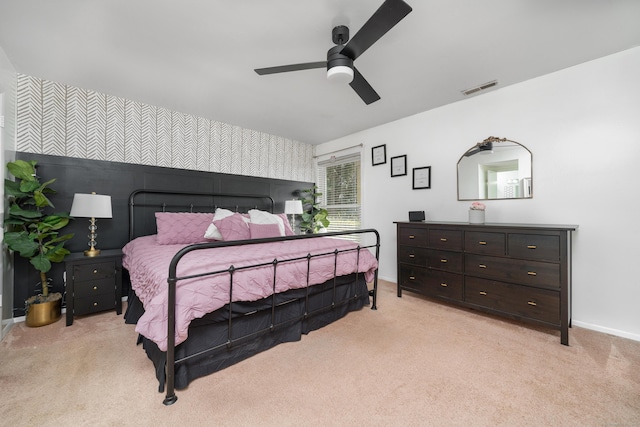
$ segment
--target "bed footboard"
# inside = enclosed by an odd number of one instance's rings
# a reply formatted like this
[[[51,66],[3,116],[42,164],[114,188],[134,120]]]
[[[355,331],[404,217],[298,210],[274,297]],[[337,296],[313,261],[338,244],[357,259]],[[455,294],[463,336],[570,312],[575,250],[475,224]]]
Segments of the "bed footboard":
[[[326,253],[278,259],[273,259],[273,294],[276,294],[276,266],[281,263],[307,261],[307,270],[306,296],[300,299],[303,306],[300,314],[283,320],[277,314],[277,298],[271,298],[270,319],[263,327],[237,336],[232,334],[237,317],[233,315],[234,303],[231,298],[234,273],[242,269],[264,267],[266,264],[245,265],[236,269],[232,264],[227,270],[230,282],[229,291],[227,337],[225,342],[198,353],[214,352],[222,347],[231,348],[266,334],[277,332],[293,322],[304,321],[334,310],[340,310],[345,306],[352,303],[357,296],[341,296],[337,290],[337,279],[334,273],[330,303],[320,308],[311,306],[309,297],[312,286],[309,282],[309,266],[313,257],[334,255],[334,265],[337,265],[338,256],[343,252],[356,251],[357,266],[362,251],[369,251],[375,253],[376,262],[379,260],[380,236],[376,229],[362,229],[343,232],[333,232],[318,234],[247,240],[205,243],[186,246],[175,255],[170,263],[168,281],[168,308],[166,370],[166,393],[163,403],[168,406],[176,402],[175,383],[176,364],[182,363],[186,358],[176,360],[176,345],[175,341],[176,325],[176,288],[179,281],[192,278],[195,276],[177,276],[177,268],[180,260],[190,252],[204,249],[258,244],[293,240],[337,237],[358,236],[361,241],[373,241],[369,244],[358,244],[353,248],[336,250]],[[372,289],[366,291],[372,300],[371,309],[376,311],[378,270],[374,269]],[[364,277],[364,272],[355,272],[356,281]],[[218,271],[207,274],[222,273]]]

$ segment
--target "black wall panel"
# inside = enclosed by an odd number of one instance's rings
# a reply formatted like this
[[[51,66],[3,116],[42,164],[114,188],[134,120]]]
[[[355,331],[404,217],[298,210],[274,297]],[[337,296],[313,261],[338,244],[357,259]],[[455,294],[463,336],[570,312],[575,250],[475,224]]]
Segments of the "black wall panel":
[[[247,194],[268,194],[275,200],[274,212],[283,212],[285,200],[300,196],[300,191],[311,187],[314,183],[186,170],[64,157],[18,152],[16,158],[28,161],[33,160],[37,161],[37,172],[42,182],[54,178],[58,179],[50,186],[58,192],[50,198],[58,211],[70,211],[74,193],[93,193],[111,195],[113,215],[113,219],[97,219],[98,234],[96,247],[100,249],[122,248],[128,242],[129,228],[128,198],[131,192],[138,189],[146,189],[203,192],[217,192]],[[24,315],[24,301],[28,296],[33,295],[38,287],[39,275],[27,261],[15,256],[14,317]],[[72,252],[80,252],[87,249],[89,219],[79,218],[72,221],[62,232],[67,233],[75,233],[74,237],[65,246]],[[53,292],[64,292],[63,276],[64,264],[54,264],[49,276],[53,281]]]

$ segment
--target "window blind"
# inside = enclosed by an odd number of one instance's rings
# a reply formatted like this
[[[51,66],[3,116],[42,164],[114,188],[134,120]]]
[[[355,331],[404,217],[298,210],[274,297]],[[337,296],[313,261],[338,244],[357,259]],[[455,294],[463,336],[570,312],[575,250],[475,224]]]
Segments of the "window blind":
[[[320,206],[327,209],[330,223],[327,231],[339,231],[359,229],[361,224],[360,153],[354,155],[350,155],[319,162],[317,166],[317,183],[319,191],[322,195],[319,199]]]

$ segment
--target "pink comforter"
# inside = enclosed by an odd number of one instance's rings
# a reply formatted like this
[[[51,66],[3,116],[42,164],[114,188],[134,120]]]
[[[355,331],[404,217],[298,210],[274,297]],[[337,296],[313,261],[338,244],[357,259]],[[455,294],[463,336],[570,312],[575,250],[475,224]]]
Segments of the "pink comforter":
[[[132,287],[143,304],[145,312],[136,325],[136,331],[156,343],[161,350],[166,351],[167,344],[168,267],[172,256],[185,245],[159,245],[156,241],[156,235],[136,238],[123,248],[123,264],[130,274]],[[355,243],[345,240],[325,237],[243,246],[216,248],[192,251],[183,257],[176,268],[179,277],[212,271],[224,270],[232,265],[237,268],[248,265],[303,256],[356,247]],[[229,274],[225,272],[216,275],[178,281],[176,296],[176,345],[186,340],[190,322],[222,307],[229,302]],[[273,294],[273,265],[234,272],[233,301],[254,301]],[[367,283],[372,280],[378,262],[368,249],[362,249],[356,269],[357,250],[339,254],[337,266],[337,276],[363,271]],[[276,292],[305,287],[307,275],[307,259],[298,261],[278,263],[277,270]],[[334,254],[311,259],[309,279],[311,285],[323,283],[334,276]]]

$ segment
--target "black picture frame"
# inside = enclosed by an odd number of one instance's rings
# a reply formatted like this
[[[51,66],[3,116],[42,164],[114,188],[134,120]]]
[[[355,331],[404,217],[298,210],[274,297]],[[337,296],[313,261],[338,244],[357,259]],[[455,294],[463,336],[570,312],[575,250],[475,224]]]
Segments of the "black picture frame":
[[[407,175],[407,155],[397,156],[391,157],[390,161],[391,165],[391,177],[403,176]]]
[[[372,147],[372,166],[376,166],[379,165],[384,164],[387,162],[386,157],[386,144],[385,144],[374,147]]]
[[[413,189],[431,189],[431,166],[413,168]]]

